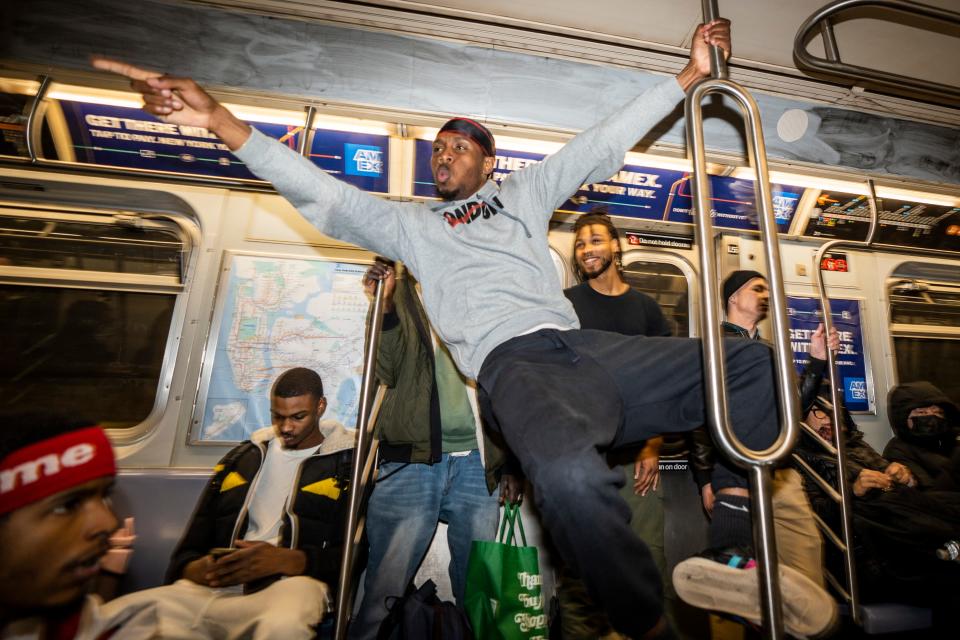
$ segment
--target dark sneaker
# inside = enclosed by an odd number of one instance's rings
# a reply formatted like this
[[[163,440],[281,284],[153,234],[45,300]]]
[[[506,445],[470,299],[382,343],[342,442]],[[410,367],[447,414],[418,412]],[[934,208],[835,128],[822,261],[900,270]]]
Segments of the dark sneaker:
[[[725,549],[710,549],[677,565],[673,573],[673,583],[677,593],[687,603],[700,608],[719,611],[743,618],[755,624],[761,624],[761,611],[758,574],[756,570],[756,563],[748,549],[734,547]],[[820,636],[831,630],[837,621],[837,604],[824,589],[795,569],[781,564],[779,568],[783,620],[786,633],[801,638]]]

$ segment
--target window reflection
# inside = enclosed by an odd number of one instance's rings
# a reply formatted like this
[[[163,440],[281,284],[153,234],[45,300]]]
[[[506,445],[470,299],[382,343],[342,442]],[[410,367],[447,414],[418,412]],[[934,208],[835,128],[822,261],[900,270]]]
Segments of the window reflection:
[[[8,409],[48,409],[96,421],[107,428],[125,428],[138,425],[153,409],[176,295],[9,285],[0,285],[0,330],[4,336],[0,350],[0,405]]]
[[[897,267],[887,284],[898,381],[902,383],[926,380],[940,388],[955,402],[960,403],[960,378],[957,373],[960,356],[960,275],[954,265],[917,262],[905,262]]]
[[[688,285],[686,277],[679,267],[669,263],[652,261],[636,260],[630,262],[624,268],[624,278],[633,288],[652,297],[659,305],[672,329],[672,335],[685,337],[690,335]],[[629,260],[629,256],[625,256],[625,260]]]

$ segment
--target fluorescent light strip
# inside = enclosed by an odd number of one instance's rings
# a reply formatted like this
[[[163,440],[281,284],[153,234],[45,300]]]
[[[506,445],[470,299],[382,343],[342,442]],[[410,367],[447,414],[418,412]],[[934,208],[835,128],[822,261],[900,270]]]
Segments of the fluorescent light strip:
[[[53,83],[47,94],[48,98],[138,109],[142,107],[142,100],[134,93],[73,86]],[[240,119],[251,121],[292,126],[303,126],[306,116],[300,112],[245,105],[239,105],[224,103],[226,107]],[[340,131],[386,135],[390,135],[393,128],[386,124],[374,121],[345,118],[334,116],[317,116],[314,121],[314,129],[334,129]]]
[[[954,207],[960,207],[960,197],[953,197],[945,195],[915,191],[901,188],[882,186],[877,186],[877,196],[906,201]]]
[[[56,99],[130,108],[140,108],[144,104],[138,95],[132,93],[73,86],[56,83],[52,84],[45,97]]]

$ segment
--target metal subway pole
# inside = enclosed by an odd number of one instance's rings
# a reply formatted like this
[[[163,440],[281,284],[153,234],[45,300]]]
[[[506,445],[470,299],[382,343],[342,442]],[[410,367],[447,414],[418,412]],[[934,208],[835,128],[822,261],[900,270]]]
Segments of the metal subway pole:
[[[344,545],[337,590],[335,640],[345,640],[350,615],[353,570],[357,541],[357,532],[361,506],[366,490],[365,470],[372,475],[373,469],[367,458],[371,455],[372,430],[371,417],[375,387],[376,362],[382,322],[385,282],[378,280],[376,287],[365,343],[358,423],[356,451],[353,462],[349,492],[348,516],[344,534]]]
[[[696,236],[701,265],[700,280],[702,295],[701,313],[706,400],[712,434],[720,449],[737,465],[749,470],[755,542],[760,582],[762,620],[766,638],[778,640],[784,637],[776,550],[771,503],[772,487],[772,466],[790,453],[798,434],[799,411],[793,374],[782,272],[759,109],[749,93],[741,86],[727,79],[726,63],[718,47],[711,47],[711,77],[698,82],[688,93],[685,103],[686,131],[694,172],[692,184],[696,213]],[[780,432],[775,442],[763,451],[750,450],[740,442],[731,428],[726,395],[724,354],[720,323],[718,273],[711,214],[709,178],[706,169],[702,105],[705,96],[719,92],[739,102],[745,120],[749,156],[753,162],[757,179],[755,183],[760,227],[772,299],[771,310],[780,420]],[[718,16],[716,0],[703,0],[704,21],[709,22]]]
[[[307,156],[309,152],[309,145],[311,142],[313,125],[317,111],[316,106],[309,105],[304,108],[304,124],[298,142],[297,149],[297,153],[303,156]]]
[[[838,488],[841,499],[841,532],[845,548],[844,557],[848,596],[850,603],[851,616],[855,624],[861,625],[860,604],[855,560],[853,552],[852,503],[853,497],[851,488],[846,475],[847,465],[841,419],[841,399],[837,385],[838,379],[836,356],[834,350],[828,348],[827,353],[831,393],[833,437],[833,444],[837,452],[838,460],[837,464]],[[879,212],[876,201],[875,185],[872,179],[868,181],[869,196],[868,201],[871,212],[871,220],[867,236],[864,241],[849,241],[840,239],[826,242],[819,248],[814,257],[813,269],[816,275],[816,282],[821,305],[825,334],[828,339],[833,326],[833,321],[829,298],[826,289],[822,266],[825,255],[840,246],[847,248],[871,248],[878,228]]]
[[[39,159],[37,150],[40,145],[40,106],[43,101],[52,81],[51,77],[46,75],[42,75],[37,78],[40,84],[31,104],[25,127],[25,139],[27,152],[31,163],[37,163]]]

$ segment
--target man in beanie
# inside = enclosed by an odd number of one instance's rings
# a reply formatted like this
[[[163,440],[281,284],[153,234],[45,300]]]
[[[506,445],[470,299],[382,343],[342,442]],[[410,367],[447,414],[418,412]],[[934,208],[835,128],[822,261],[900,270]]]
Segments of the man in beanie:
[[[629,510],[617,491],[624,478],[607,467],[603,453],[610,448],[634,444],[660,433],[687,431],[705,422],[701,348],[698,340],[621,335],[580,329],[572,304],[564,297],[546,236],[553,211],[582,185],[607,179],[623,166],[625,153],[672,115],[688,89],[710,74],[710,45],[730,52],[730,23],[721,19],[697,27],[688,64],[676,75],[651,87],[573,139],[550,157],[511,174],[500,184],[488,179],[496,160],[472,134],[459,128],[436,135],[430,164],[441,203],[399,202],[374,197],[330,176],[302,156],[251,128],[188,78],[168,77],[115,61],[95,59],[97,68],[125,75],[143,97],[147,111],[172,124],[204,127],[220,138],[255,175],[272,183],[320,232],[406,264],[421,283],[427,315],[465,378],[477,379],[484,421],[499,430],[531,483],[542,518],[565,562],[578,572],[617,630],[635,639],[668,637],[670,631],[663,615],[661,580],[648,550],[629,528]],[[764,449],[776,441],[778,429],[770,348],[758,341],[729,342],[726,352],[731,413],[740,438],[751,448]],[[790,608],[784,612],[788,633],[794,622]],[[720,577],[722,565],[717,564],[711,577]]]
[[[693,431],[689,440],[691,467],[700,488],[704,507],[711,517],[710,549],[702,554],[712,558],[751,557],[753,549],[741,547],[752,522],[749,490],[732,477],[745,472],[729,464],[718,464],[711,437],[704,427]],[[810,590],[815,585],[823,618],[835,616],[836,605],[824,589],[823,546],[810,503],[803,487],[803,478],[795,469],[786,467],[774,471],[772,503],[779,565],[796,571],[809,580]],[[766,318],[769,308],[769,289],[765,275],[753,270],[738,270],[730,274],[722,283],[722,293],[726,314],[722,327],[726,337],[760,341],[759,323]],[[809,406],[818,391],[826,366],[827,344],[822,324],[811,337],[810,360],[800,380],[801,407]],[[712,585],[691,584],[690,580],[695,574],[689,570],[688,562],[695,568],[701,558],[695,558],[678,566],[673,578],[681,597],[692,605],[703,606],[707,600],[723,595],[711,593]],[[840,343],[835,328],[831,333],[830,348],[836,349]],[[754,621],[755,615],[743,616]]]
[[[109,547],[110,536],[120,525],[109,503],[115,475],[114,452],[103,430],[87,422],[67,420],[51,415],[21,413],[2,416],[3,429],[0,433],[0,638],[36,638],[93,640],[110,635],[113,639],[143,637],[128,628],[118,634],[117,628],[136,612],[146,613],[150,603],[120,610],[113,616],[103,614],[98,597],[90,595]]]
[[[779,558],[782,563],[793,567],[820,585],[824,587],[822,539],[813,517],[813,512],[803,490],[802,476],[794,469],[788,467],[775,470],[774,479],[773,507]],[[766,318],[769,310],[769,289],[765,275],[753,270],[738,270],[730,274],[724,281],[722,287],[727,319],[721,324],[727,336],[761,340],[758,324]],[[834,327],[829,340],[825,339],[824,327],[821,323],[811,336],[810,357],[799,380],[800,404],[801,408],[810,406],[819,390],[827,368],[827,347],[836,350],[839,346],[839,335]],[[724,502],[736,499],[726,495]]]

